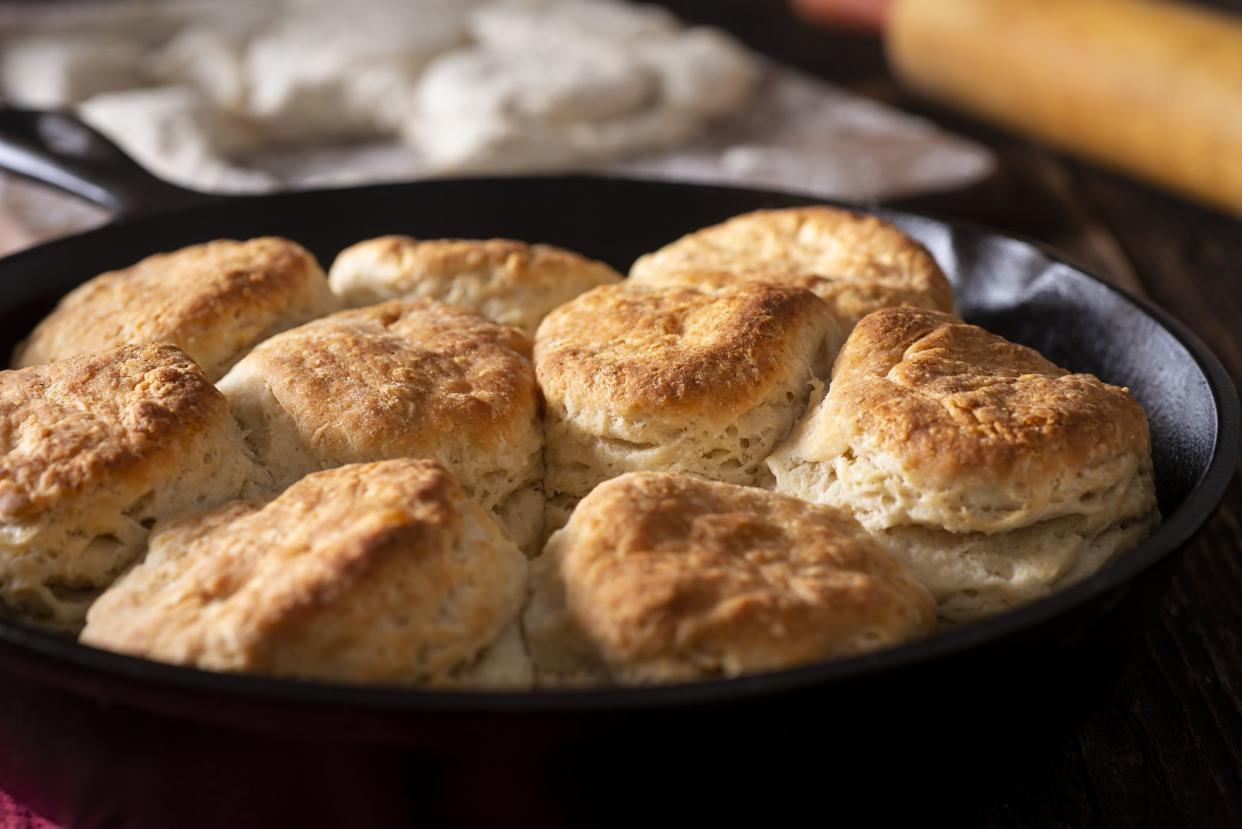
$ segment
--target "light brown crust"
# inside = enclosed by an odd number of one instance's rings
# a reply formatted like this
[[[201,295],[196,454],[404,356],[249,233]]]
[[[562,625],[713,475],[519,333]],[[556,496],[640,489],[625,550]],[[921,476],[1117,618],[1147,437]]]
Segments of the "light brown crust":
[[[584,287],[619,281],[622,277],[607,265],[563,248],[500,238],[482,240],[468,239],[444,239],[422,240],[402,235],[390,235],[362,241],[347,248],[338,255],[337,262],[343,263],[356,257],[374,264],[383,262],[395,272],[406,274],[408,280],[452,278],[463,272],[487,269],[500,281],[511,284],[515,288],[539,289],[568,280],[585,283]]]
[[[476,447],[479,453],[519,441],[518,434],[532,429],[538,415],[538,393],[530,360],[531,342],[517,330],[491,322],[475,314],[428,301],[395,301],[338,313],[268,339],[244,360],[249,370],[260,373],[276,398],[319,452],[342,461],[375,459],[375,453],[411,455],[432,454],[443,443]]]
[[[767,461],[780,491],[847,510],[911,568],[937,599],[943,619],[968,620],[1032,600],[1098,569],[1112,556],[1140,541],[1158,522],[1147,421],[1141,406],[1122,388],[1106,384],[1091,375],[1068,373],[1032,350],[940,312],[906,307],[877,310],[859,322],[836,360],[830,389]]]
[[[646,284],[718,285],[727,280],[774,281],[796,285],[815,292],[835,310],[847,328],[869,313],[884,306],[909,305],[953,312],[953,292],[946,277],[927,250],[896,227],[880,219],[824,206],[755,211],[691,233],[634,262],[629,278]]]
[[[445,464],[471,495],[489,508],[497,507],[512,493],[541,479],[543,437],[540,399],[530,358],[531,343],[520,331],[490,322],[479,315],[430,301],[397,300],[329,316],[268,339],[251,352],[220,383],[261,465],[267,469],[278,489],[308,473],[344,464],[403,457],[433,458]]]
[[[327,287],[326,278],[311,254],[295,242],[271,236],[244,241],[218,240],[148,257],[125,269],[101,274],[70,292],[17,350],[12,361],[15,367],[36,365],[127,344],[169,342],[183,349],[215,380],[257,340],[332,310],[335,302]]]
[[[513,618],[524,592],[525,559],[440,464],[423,460],[406,459],[342,467],[308,476],[271,502],[235,502],[211,512],[184,516],[156,526],[147,560],[122,579],[91,608],[82,641],[121,652],[220,670],[238,670],[355,681],[454,683],[454,675],[473,660]]]
[[[929,632],[935,623],[932,599],[903,566],[869,538],[860,526],[840,511],[763,491],[663,473],[630,473],[600,485],[580,503],[565,529],[553,537],[537,566],[562,583],[567,617],[596,648],[614,679],[635,683],[729,675],[796,665],[892,645]]]
[[[1151,453],[1146,413],[1125,389],[1104,383],[1089,374],[1072,374],[1051,363],[1036,352],[943,313],[912,308],[893,308],[878,311],[860,322],[837,358],[825,416],[842,434],[857,430],[878,451],[901,457],[907,475],[923,486],[949,487],[966,480],[973,487],[1028,485],[1033,492],[1045,489],[1052,478],[1069,478],[1097,461],[1129,453],[1145,459]]]
[[[357,306],[399,297],[435,299],[481,313],[497,321],[518,327],[532,336],[542,316],[556,306],[597,285],[619,282],[623,277],[607,265],[562,248],[507,239],[448,239],[420,240],[408,236],[393,235],[362,241],[340,252],[330,271],[330,284],[349,306]]]
[[[633,416],[656,412],[666,415],[691,413],[712,419],[731,418],[761,402],[792,373],[806,373],[807,355],[801,353],[809,328],[823,331],[830,347],[835,347],[836,324],[829,309],[814,295],[797,287],[748,282],[706,291],[681,287],[622,285],[595,288],[548,315],[536,336],[535,359],[539,382],[549,400],[574,401],[576,406],[603,405],[620,415]]]
[[[42,366],[0,372],[0,520],[28,519],[101,487],[123,487],[130,481],[157,477],[160,470],[182,462],[180,448],[228,416],[227,403],[194,362],[172,345],[129,346]]]

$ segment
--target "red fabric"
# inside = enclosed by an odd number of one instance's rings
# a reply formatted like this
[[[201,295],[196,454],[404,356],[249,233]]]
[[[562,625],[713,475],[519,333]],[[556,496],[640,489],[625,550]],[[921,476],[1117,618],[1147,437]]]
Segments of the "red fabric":
[[[59,829],[56,825],[50,823],[14,801],[6,792],[0,791],[0,829]]]

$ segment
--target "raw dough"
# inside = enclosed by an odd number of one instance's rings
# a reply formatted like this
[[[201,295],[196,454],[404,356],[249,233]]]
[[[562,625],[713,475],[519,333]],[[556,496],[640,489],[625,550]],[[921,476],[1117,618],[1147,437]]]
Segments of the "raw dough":
[[[747,103],[760,75],[758,62],[728,36],[710,29],[683,29],[664,11],[595,0],[563,0],[495,5],[482,8],[472,17],[472,29],[480,45],[440,57],[429,66],[420,83],[414,111],[404,131],[405,138],[425,152],[433,168],[443,171],[525,170],[581,166],[675,145],[692,139],[710,119],[728,114]]]
[[[683,28],[673,15],[659,7],[603,0],[519,0],[515,2],[492,3],[482,6],[470,17],[471,34],[477,42],[491,48],[520,50],[604,41],[612,43],[630,43],[653,37],[675,35]]]
[[[659,79],[612,50],[562,50],[551,59],[544,53],[517,51],[502,52],[478,48],[454,52],[434,62],[428,69],[419,88],[416,113],[404,134],[427,154],[431,163],[445,167],[526,169],[553,165],[600,152],[589,145],[593,133],[606,130],[609,121],[644,112],[659,96]]]
[[[230,165],[224,158],[253,146],[256,138],[247,128],[213,106],[194,89],[187,87],[163,87],[107,93],[89,99],[78,107],[78,113],[85,121],[118,143],[139,162],[164,178],[198,187],[237,192],[269,189],[275,182],[267,174]]]
[[[408,111],[419,72],[431,57],[461,44],[466,36],[466,14],[470,4],[443,0],[395,3],[370,0],[347,5],[313,5],[265,30],[252,40],[245,55],[245,75],[250,94],[246,108],[271,139],[304,142],[367,137],[392,133]]]
[[[19,105],[40,108],[55,108],[78,102],[101,92],[131,88],[146,82],[139,68],[142,44],[121,36],[76,34],[37,35],[4,42],[0,51],[0,66],[4,95]]]
[[[987,174],[993,159],[979,147],[915,118],[763,61],[725,35],[703,28],[687,29],[663,8],[603,0],[219,0],[114,0],[102,3],[25,4],[21,23],[0,35],[0,77],[10,100],[41,106],[68,106],[98,93],[151,86],[193,86],[201,98],[139,95],[145,125],[105,124],[107,98],[95,117],[123,146],[166,175],[204,189],[338,185],[463,171],[509,172],[585,168],[609,172],[815,191],[840,198],[866,199],[969,184]],[[253,151],[213,132],[203,139],[188,134],[190,125],[219,123],[259,139]]]

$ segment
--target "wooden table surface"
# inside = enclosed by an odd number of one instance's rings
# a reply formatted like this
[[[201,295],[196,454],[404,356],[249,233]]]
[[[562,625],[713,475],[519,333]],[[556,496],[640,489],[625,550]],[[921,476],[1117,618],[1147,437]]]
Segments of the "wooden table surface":
[[[1189,549],[1141,650],[1115,685],[1093,704],[1084,726],[1057,745],[1033,747],[1041,756],[1023,759],[1022,772],[1011,783],[985,790],[963,812],[984,825],[1059,825],[1242,826],[1242,561],[1238,558],[1242,524],[1242,487],[1236,477],[1222,508]],[[838,83],[925,116],[993,148],[1001,162],[994,185],[968,195],[923,199],[917,206],[1045,241],[1100,275],[1155,300],[1198,333],[1219,356],[1237,383],[1242,376],[1242,221],[1193,205],[903,94],[885,67],[880,43],[874,38],[814,31],[794,20],[778,0],[671,0],[665,3],[684,17],[726,27],[760,51]],[[1242,14],[1242,0],[1227,0],[1210,4]]]

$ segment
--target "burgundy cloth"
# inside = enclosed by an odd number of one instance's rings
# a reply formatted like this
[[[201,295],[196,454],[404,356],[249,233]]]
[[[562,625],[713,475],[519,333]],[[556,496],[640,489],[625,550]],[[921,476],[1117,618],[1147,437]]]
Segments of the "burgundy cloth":
[[[16,802],[5,791],[0,791],[0,829],[59,829],[56,825],[45,820]]]

